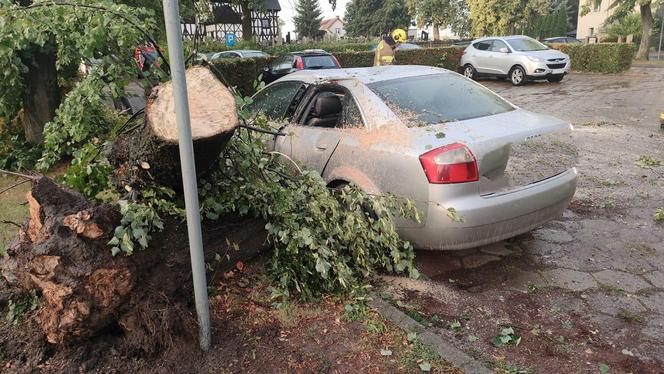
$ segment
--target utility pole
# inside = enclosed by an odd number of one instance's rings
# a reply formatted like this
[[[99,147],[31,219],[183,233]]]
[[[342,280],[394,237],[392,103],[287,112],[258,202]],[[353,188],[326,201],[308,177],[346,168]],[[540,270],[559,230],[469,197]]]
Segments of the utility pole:
[[[163,4],[172,82],[179,142],[179,151],[181,163],[186,212],[188,234],[196,310],[199,324],[199,341],[201,349],[206,352],[209,348],[211,341],[210,322],[206,275],[202,239],[197,184],[187,91],[178,0],[163,0]]]

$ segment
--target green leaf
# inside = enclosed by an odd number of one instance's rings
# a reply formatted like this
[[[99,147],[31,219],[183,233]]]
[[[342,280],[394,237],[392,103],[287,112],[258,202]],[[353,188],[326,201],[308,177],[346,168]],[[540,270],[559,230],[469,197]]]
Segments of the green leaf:
[[[474,342],[478,340],[478,337],[474,335],[469,335],[468,337],[468,341],[470,342]]]
[[[418,337],[418,336],[417,332],[409,332],[407,335],[407,339],[410,343],[411,342],[415,341]]]
[[[598,367],[600,373],[602,374],[606,374],[610,372],[610,366],[604,363],[600,363]]]

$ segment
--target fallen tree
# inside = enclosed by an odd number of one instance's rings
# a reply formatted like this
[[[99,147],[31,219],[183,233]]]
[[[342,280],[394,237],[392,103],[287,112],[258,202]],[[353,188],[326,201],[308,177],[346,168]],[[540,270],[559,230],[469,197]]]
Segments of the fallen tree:
[[[174,100],[172,82],[166,82],[152,91],[145,109],[144,123],[133,130],[122,134],[114,141],[110,159],[114,167],[114,180],[117,186],[123,189],[128,185],[134,187],[144,185],[146,180],[179,190],[181,185],[181,174],[179,156],[177,126],[175,122]],[[234,95],[206,67],[192,67],[186,73],[192,136],[194,147],[197,175],[203,175],[219,156],[223,147],[232,135],[239,123]]]

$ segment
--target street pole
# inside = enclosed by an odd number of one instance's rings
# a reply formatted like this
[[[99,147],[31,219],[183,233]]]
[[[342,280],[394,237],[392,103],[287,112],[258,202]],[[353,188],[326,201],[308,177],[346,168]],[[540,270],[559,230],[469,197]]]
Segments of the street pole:
[[[206,352],[209,348],[211,342],[210,321],[205,266],[201,231],[199,205],[193,147],[185,72],[185,68],[180,25],[179,9],[177,0],[163,0],[164,15],[169,56],[179,142],[179,150],[181,165],[186,212],[188,234],[196,310],[199,324],[199,341],[201,349]]]

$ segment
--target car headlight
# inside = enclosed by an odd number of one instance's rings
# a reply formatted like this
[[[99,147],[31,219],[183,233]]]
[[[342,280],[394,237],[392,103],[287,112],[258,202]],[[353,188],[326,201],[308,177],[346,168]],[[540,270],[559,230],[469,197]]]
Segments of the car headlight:
[[[541,58],[532,56],[527,56],[528,59],[534,62],[542,62],[543,60]]]

